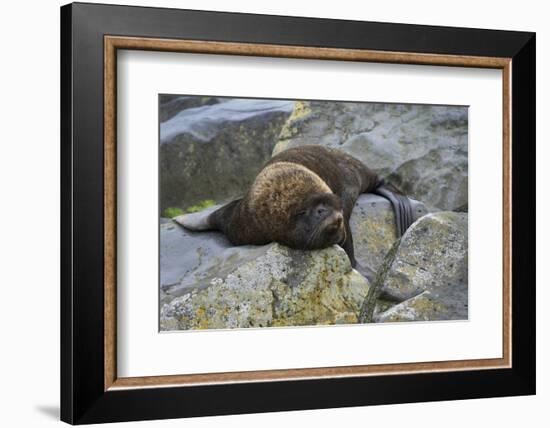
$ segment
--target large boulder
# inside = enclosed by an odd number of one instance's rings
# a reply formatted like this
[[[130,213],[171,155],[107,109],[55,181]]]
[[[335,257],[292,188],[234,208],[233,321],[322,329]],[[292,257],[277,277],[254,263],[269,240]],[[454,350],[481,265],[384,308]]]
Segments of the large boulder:
[[[225,328],[261,326],[356,323],[360,307],[367,295],[369,284],[396,239],[395,219],[390,203],[379,195],[365,194],[358,198],[350,221],[354,240],[355,253],[358,263],[357,270],[352,270],[347,254],[338,246],[318,251],[298,251],[276,244],[261,246],[232,246],[220,232],[190,232],[174,222],[161,222],[160,238],[161,325],[163,329]],[[411,200],[416,219],[429,212],[422,203]]]
[[[441,293],[437,294],[427,290],[416,296],[375,315],[374,322],[394,322],[417,321],[465,320],[468,318],[466,290],[460,290],[461,287],[456,287],[454,290],[448,289],[444,291],[456,291],[456,295],[452,295],[442,296]]]
[[[403,321],[467,319],[468,315],[468,219],[466,213],[440,212],[426,215],[413,224],[403,236],[390,250],[378,271],[370,292],[363,306],[361,317],[363,322],[374,321],[378,322]]]
[[[193,100],[177,97],[168,99],[160,108],[160,118],[169,118],[160,124],[160,150],[159,154],[160,182],[160,198],[161,212],[168,208],[177,208],[186,209],[206,199],[211,199],[220,202],[239,196],[251,183],[265,162],[269,160],[276,141],[286,120],[293,110],[294,101],[278,100],[230,99],[222,102],[195,96]],[[185,106],[198,100],[204,104],[190,108],[185,108],[174,115],[174,108]]]
[[[161,235],[160,270],[161,290],[170,290],[170,296],[180,295],[198,284],[208,283],[212,277],[212,272],[229,271],[235,266],[252,260],[260,254],[256,250],[261,247],[250,246],[234,247],[220,232],[192,232],[177,225],[178,217],[172,221],[164,218],[161,222]],[[397,238],[396,234],[395,217],[389,201],[380,196],[372,194],[363,194],[357,199],[350,221],[350,226],[353,234],[355,255],[358,265],[356,269],[370,280],[383,262],[385,256]],[[429,209],[419,201],[411,200],[415,220],[428,213]],[[212,212],[222,205],[216,205],[206,210]]]
[[[159,122],[164,122],[172,118],[183,110],[202,106],[216,104],[225,100],[222,98],[213,97],[189,96],[179,95],[161,94],[159,97]]]
[[[340,247],[335,246],[321,250],[304,252],[290,249],[275,243],[263,246],[248,246],[221,248],[221,242],[205,245],[205,252],[209,254],[205,269],[199,260],[192,269],[184,275],[183,282],[172,284],[163,284],[160,315],[161,330],[204,329],[214,329],[356,323],[361,305],[369,289],[369,282],[353,269],[345,252]],[[161,228],[161,252],[164,245],[184,238],[188,233],[177,225],[163,224]],[[186,239],[180,243],[189,253],[200,253],[204,247]],[[186,281],[186,276],[192,279],[193,284]]]
[[[359,159],[408,195],[425,203],[443,210],[467,210],[468,190],[468,111],[466,107],[368,103],[332,103],[312,101],[295,102],[294,111],[284,126],[274,149],[274,154],[291,147],[312,144],[319,144],[338,148]]]
[[[350,223],[354,244],[355,257],[357,261],[357,270],[369,279],[373,280],[387,253],[391,248],[397,238],[395,216],[389,201],[382,196],[371,194],[361,194],[357,200],[350,219]],[[413,212],[413,219],[416,220],[430,212],[430,209],[421,202],[410,199]]]

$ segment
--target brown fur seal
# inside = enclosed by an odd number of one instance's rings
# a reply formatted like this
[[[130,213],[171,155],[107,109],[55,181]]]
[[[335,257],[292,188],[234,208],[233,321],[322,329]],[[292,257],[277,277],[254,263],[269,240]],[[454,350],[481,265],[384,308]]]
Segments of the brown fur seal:
[[[243,198],[233,201],[218,209],[180,216],[176,221],[191,230],[221,230],[234,245],[262,245],[275,241],[295,249],[321,249],[338,243],[345,250],[354,266],[355,262],[352,236],[349,224],[351,212],[360,193],[377,193],[389,199],[395,211],[398,235],[402,235],[412,222],[412,212],[409,200],[395,189],[385,184],[379,176],[358,160],[337,150],[315,145],[309,145],[286,150],[273,157],[260,172]]]

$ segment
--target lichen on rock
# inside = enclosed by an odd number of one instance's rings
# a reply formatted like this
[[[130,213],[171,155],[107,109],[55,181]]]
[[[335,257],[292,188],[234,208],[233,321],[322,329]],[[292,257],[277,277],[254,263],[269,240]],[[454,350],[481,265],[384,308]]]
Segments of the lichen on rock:
[[[428,210],[422,203],[412,200],[416,221],[400,240],[396,240],[394,215],[389,203],[379,195],[360,195],[353,212],[351,224],[358,263],[357,270],[352,269],[348,257],[339,246],[317,251],[293,250],[275,243],[263,246],[232,246],[220,232],[191,232],[173,222],[161,223],[161,329],[166,330],[183,329],[263,327],[436,319],[463,319],[467,317],[467,214],[447,212],[424,215]]]
[[[275,147],[274,154],[286,149],[303,145],[318,144],[337,148],[359,159],[408,195],[440,210],[455,210],[468,204],[468,107],[343,102],[331,103],[320,101],[304,101],[294,107],[301,113],[292,114],[286,122]]]
[[[382,263],[387,253],[397,238],[395,215],[389,201],[382,196],[371,194],[361,194],[357,200],[350,219],[350,225],[353,237],[355,254],[358,265],[357,269],[371,280]],[[430,212],[430,208],[421,202],[410,199],[414,221]]]
[[[217,102],[184,109],[170,116],[163,115],[164,110],[162,104],[160,111],[161,117],[170,117],[160,124],[159,170],[160,174],[160,198],[161,212],[170,207],[177,207],[184,210],[206,199],[226,201],[242,195],[242,191],[250,185],[261,168],[269,159],[282,129],[293,110],[294,102],[285,100],[227,99],[219,98]],[[167,103],[169,107],[180,99],[176,98]]]
[[[437,320],[468,319],[468,230],[467,213],[439,212],[426,215],[413,224],[387,255],[379,272],[367,299],[370,304],[364,304],[361,316],[363,320],[373,320],[378,322],[414,320]],[[396,302],[394,306],[382,312],[372,302],[379,298]]]
[[[206,286],[194,288],[164,304],[161,308],[161,330],[186,329],[216,329],[353,323],[357,322],[360,306],[369,289],[369,282],[352,268],[345,252],[337,246],[321,250],[306,252],[291,249],[274,243],[262,247],[256,258],[236,266],[233,270],[211,278]]]
[[[318,144],[336,148],[356,157],[411,197],[415,222],[400,239],[396,235],[395,216],[389,202],[382,197],[371,194],[359,195],[350,220],[357,266],[353,270],[345,253],[338,245],[317,251],[297,251],[275,243],[263,246],[232,246],[219,231],[190,232],[168,219],[160,219],[160,322],[162,330],[213,329],[315,325],[347,323],[451,320],[468,319],[468,111],[466,107],[308,101],[255,100],[203,97],[167,96],[161,100],[160,170],[161,210],[168,218],[185,211],[195,211],[242,196],[264,164],[272,155],[295,146]]]
[[[429,291],[424,291],[418,295],[399,304],[391,307],[384,311],[374,316],[374,321],[379,322],[394,322],[417,321],[425,321],[450,320],[448,307]],[[458,319],[465,319],[468,317],[458,317]]]

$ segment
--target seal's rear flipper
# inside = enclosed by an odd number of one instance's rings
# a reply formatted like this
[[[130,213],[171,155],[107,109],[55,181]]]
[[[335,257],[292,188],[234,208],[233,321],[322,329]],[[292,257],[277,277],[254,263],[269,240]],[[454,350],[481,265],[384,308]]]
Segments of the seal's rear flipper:
[[[209,219],[210,215],[221,207],[216,206],[194,213],[184,214],[173,218],[174,221],[187,229],[194,231],[198,231],[211,230],[216,228],[211,224]]]
[[[373,193],[380,195],[389,200],[393,208],[396,220],[397,232],[398,237],[401,237],[413,222],[413,212],[410,200],[405,196],[398,193],[389,188],[390,187],[384,184],[373,190]]]
[[[222,206],[218,205],[195,213],[185,214],[173,218],[174,221],[189,230],[196,231],[217,230],[223,232],[233,242],[232,236],[230,236],[230,227],[231,221],[240,214],[235,212],[241,199],[237,199]]]

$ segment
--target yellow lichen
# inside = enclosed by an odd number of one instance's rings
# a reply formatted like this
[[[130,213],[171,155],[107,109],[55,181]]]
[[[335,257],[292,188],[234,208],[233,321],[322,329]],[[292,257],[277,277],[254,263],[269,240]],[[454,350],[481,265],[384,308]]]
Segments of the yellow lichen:
[[[305,117],[311,113],[310,103],[306,101],[295,101],[294,108],[292,113],[283,126],[279,135],[279,140],[286,140],[292,138],[298,131],[296,126],[294,126],[295,122]]]
[[[426,315],[429,313],[441,312],[446,309],[444,305],[429,298],[430,297],[423,296],[413,300],[410,306],[414,309],[422,314]]]

